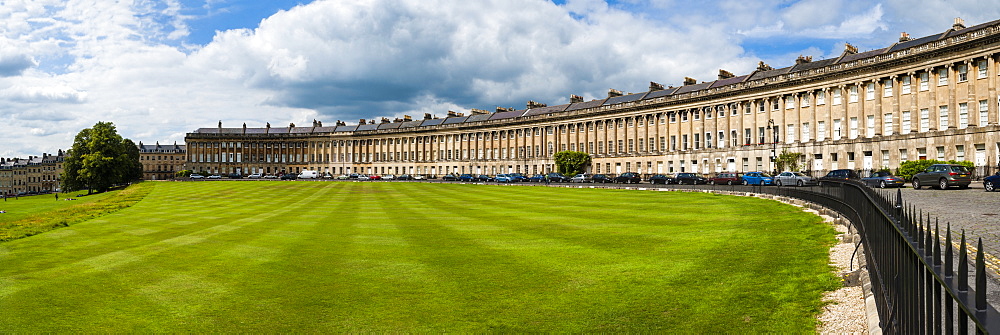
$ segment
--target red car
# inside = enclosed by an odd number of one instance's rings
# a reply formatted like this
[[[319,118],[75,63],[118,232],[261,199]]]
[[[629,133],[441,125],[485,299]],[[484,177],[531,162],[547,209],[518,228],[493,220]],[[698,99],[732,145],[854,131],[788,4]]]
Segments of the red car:
[[[381,180],[382,178],[381,176],[377,175],[369,175],[369,180]]]
[[[718,185],[732,185],[741,184],[741,177],[739,173],[720,173],[713,177],[708,180],[709,184]]]

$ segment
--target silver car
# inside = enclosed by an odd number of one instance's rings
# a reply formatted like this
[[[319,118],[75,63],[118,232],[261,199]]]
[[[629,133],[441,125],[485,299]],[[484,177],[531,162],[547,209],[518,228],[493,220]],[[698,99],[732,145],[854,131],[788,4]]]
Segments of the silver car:
[[[781,173],[774,177],[774,181],[777,186],[812,186],[817,184],[817,179],[813,177],[800,172],[793,172],[787,171]]]

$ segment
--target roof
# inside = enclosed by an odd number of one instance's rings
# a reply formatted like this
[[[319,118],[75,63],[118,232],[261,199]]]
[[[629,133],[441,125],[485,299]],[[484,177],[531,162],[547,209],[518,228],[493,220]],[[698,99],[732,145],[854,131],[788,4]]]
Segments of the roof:
[[[748,75],[744,75],[742,76],[738,76],[730,78],[722,79],[714,81],[710,87],[716,87],[729,85],[734,84],[741,82],[750,76]]]
[[[619,96],[609,98],[605,100],[604,105],[612,105],[622,103],[630,102],[642,99],[648,92],[641,92],[643,93],[638,93]]]
[[[680,94],[692,92],[701,90],[709,88],[712,84],[712,82],[706,82],[702,83],[690,85],[686,85],[679,88],[673,94]]]
[[[468,122],[473,122],[484,121],[489,120],[492,114],[487,113],[485,114],[474,114],[468,117],[469,118],[465,121]]]
[[[551,106],[535,108],[530,109],[523,115],[526,116],[543,115],[553,113],[565,111],[570,104],[562,104],[564,105]]]
[[[363,125],[358,125],[356,131],[367,131],[376,130],[378,129],[378,125],[376,124],[367,124]]]
[[[445,120],[441,119],[424,119],[420,125],[421,126],[429,126],[440,125]]]
[[[461,123],[465,122],[468,118],[469,117],[463,116],[461,117],[451,117],[444,119],[444,120],[443,124],[452,124]]]
[[[596,99],[598,100],[593,100],[585,102],[574,103],[567,107],[566,111],[578,110],[596,107],[600,106],[608,99]]]
[[[498,112],[491,114],[490,120],[494,120],[511,118],[523,116],[522,115],[527,111],[523,110],[517,110],[513,111]]]

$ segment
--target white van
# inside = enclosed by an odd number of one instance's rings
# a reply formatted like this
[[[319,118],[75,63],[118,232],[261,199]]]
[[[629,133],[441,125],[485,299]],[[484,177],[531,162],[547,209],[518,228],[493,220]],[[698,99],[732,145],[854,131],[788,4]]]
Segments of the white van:
[[[303,170],[298,176],[299,179],[315,179],[319,177],[319,175],[317,171],[309,170]]]

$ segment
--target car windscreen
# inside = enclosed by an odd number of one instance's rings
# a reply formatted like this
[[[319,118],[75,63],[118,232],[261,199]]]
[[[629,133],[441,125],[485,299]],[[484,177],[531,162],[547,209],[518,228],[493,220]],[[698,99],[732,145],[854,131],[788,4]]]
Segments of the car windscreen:
[[[968,173],[969,171],[968,167],[964,166],[952,166],[951,169],[954,172],[964,173]]]

